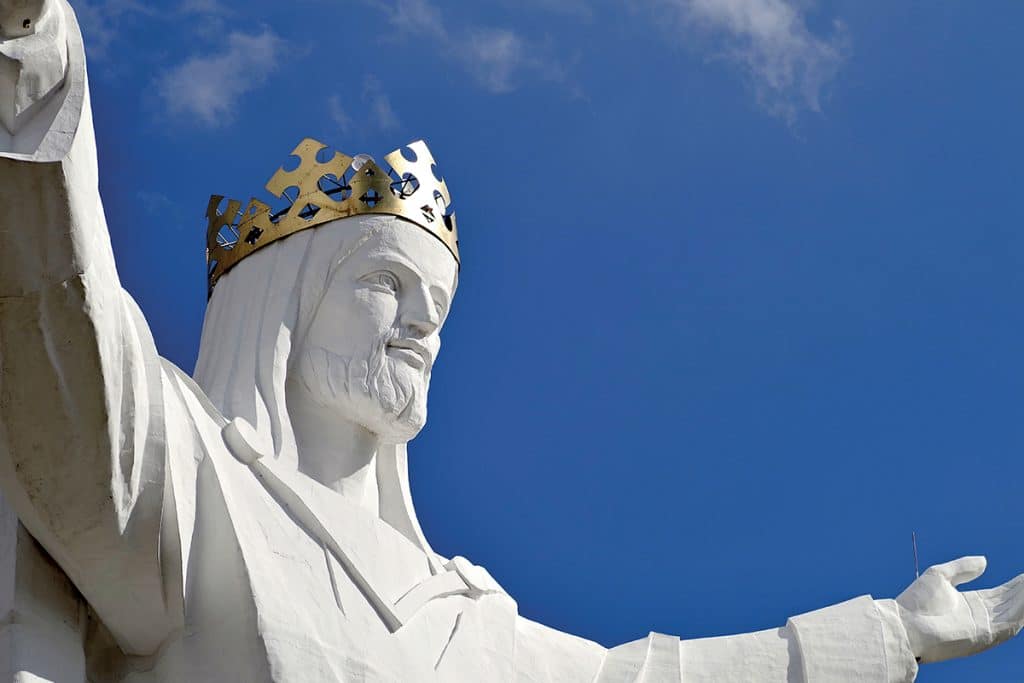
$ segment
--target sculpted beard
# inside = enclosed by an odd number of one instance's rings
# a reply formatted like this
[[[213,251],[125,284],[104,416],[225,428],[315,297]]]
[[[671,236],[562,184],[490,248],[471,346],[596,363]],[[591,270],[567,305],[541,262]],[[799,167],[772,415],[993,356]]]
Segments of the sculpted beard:
[[[386,350],[388,343],[399,335],[394,332],[376,342],[367,358],[345,357],[321,347],[311,347],[307,345],[298,362],[299,379],[321,407],[342,412],[347,417],[390,443],[404,443],[416,436],[426,422],[426,400],[429,384],[429,370],[425,371],[413,367],[388,355]]]

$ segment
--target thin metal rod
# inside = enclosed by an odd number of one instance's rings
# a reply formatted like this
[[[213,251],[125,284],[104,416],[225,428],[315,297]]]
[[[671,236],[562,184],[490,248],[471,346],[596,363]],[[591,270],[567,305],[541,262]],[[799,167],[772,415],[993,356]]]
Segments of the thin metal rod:
[[[916,532],[912,532],[912,539],[914,558],[915,577],[920,577],[917,542],[916,539]]]

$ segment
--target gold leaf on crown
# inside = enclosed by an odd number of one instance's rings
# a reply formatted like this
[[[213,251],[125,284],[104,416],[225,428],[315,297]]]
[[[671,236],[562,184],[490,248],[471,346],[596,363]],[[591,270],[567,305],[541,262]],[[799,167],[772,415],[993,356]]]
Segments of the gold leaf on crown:
[[[421,139],[384,157],[388,171],[364,155],[354,158],[337,151],[327,162],[320,162],[327,145],[307,137],[291,153],[301,161],[293,172],[280,167],[266,185],[267,191],[288,205],[277,211],[258,199],[252,198],[243,211],[240,200],[228,200],[225,210],[220,211],[224,196],[212,195],[207,210],[208,227],[207,238],[208,292],[212,292],[219,278],[242,259],[269,244],[295,233],[341,218],[363,214],[388,214],[401,217],[423,228],[441,240],[459,263],[458,241],[455,215],[450,212],[451,198],[445,182],[438,174],[433,158],[426,144]]]

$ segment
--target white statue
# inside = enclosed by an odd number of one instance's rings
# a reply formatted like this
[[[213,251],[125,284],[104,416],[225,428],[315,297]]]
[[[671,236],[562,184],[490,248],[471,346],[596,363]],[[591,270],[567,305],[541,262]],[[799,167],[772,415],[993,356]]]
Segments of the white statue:
[[[383,199],[351,189],[379,167],[364,158],[354,163],[348,205],[369,207],[344,219],[317,213],[316,225],[279,239],[272,233],[296,218],[249,214],[232,264],[230,250],[214,245],[213,286],[194,380],[158,356],[142,313],[119,284],[97,187],[97,170],[82,41],[73,12],[64,0],[0,0],[0,202],[0,484],[5,502],[0,507],[0,675],[13,681],[322,683],[340,681],[758,682],[912,681],[922,663],[977,653],[1016,634],[1024,623],[1024,578],[990,590],[959,592],[954,587],[982,574],[984,558],[967,557],[929,570],[895,600],[856,599],[791,619],[781,628],[737,636],[685,641],[659,634],[611,649],[519,617],[515,603],[480,566],[434,554],[419,529],[408,489],[405,444],[424,426],[430,372],[458,277],[457,243],[428,184],[400,189]]]

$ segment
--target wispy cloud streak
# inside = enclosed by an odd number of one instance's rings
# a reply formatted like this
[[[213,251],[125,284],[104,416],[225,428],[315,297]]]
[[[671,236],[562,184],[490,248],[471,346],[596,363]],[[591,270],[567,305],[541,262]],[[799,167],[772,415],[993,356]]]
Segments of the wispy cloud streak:
[[[400,123],[389,97],[384,90],[382,83],[377,77],[371,74],[364,77],[361,99],[362,107],[368,111],[368,115],[359,117],[361,125],[369,125],[382,130],[391,130],[399,127]],[[334,94],[327,98],[327,108],[329,117],[342,133],[346,134],[351,132],[353,127],[353,120],[340,95]]]
[[[514,90],[525,80],[532,77],[550,81],[565,81],[566,69],[545,44],[531,40],[512,28],[470,25],[449,26],[439,8],[428,0],[391,0],[385,3],[373,3],[373,7],[384,9],[389,24],[399,37],[412,36],[433,42],[446,57],[454,61],[481,87],[493,93],[504,93]]]
[[[335,94],[330,96],[327,101],[328,109],[328,114],[332,122],[337,126],[341,133],[348,134],[351,130],[352,124],[352,120],[348,112],[343,104],[339,95]]]
[[[399,127],[399,121],[393,109],[390,99],[384,91],[380,81],[374,76],[370,75],[364,79],[363,99],[368,104],[373,119],[378,127],[385,131]]]
[[[95,59],[103,59],[108,55],[110,46],[118,36],[124,18],[134,15],[153,17],[159,14],[157,10],[137,0],[77,0],[73,5],[84,36],[90,58]]]
[[[821,111],[822,91],[836,75],[846,58],[848,43],[842,24],[836,20],[828,36],[817,35],[810,30],[805,13],[811,4],[805,0],[653,0],[656,8],[674,15],[674,25],[683,28],[682,40],[703,39],[714,57],[723,58],[737,66],[746,76],[760,105],[772,114],[793,123],[801,110]]]
[[[252,35],[235,31],[228,35],[221,50],[211,54],[193,56],[183,63],[163,73],[155,83],[157,93],[167,113],[173,117],[189,119],[209,127],[220,127],[232,121],[241,97],[262,85],[270,74],[276,70],[284,41],[269,29],[265,29],[260,33]]]

